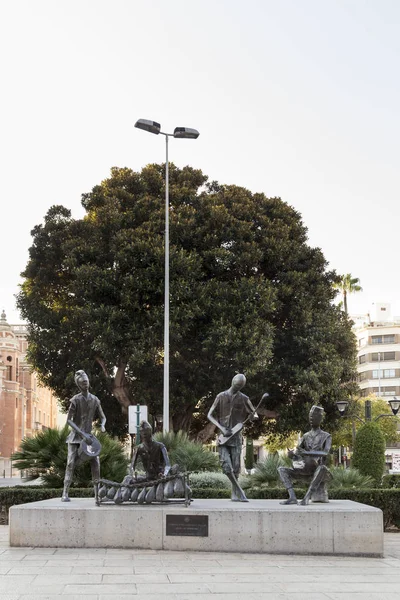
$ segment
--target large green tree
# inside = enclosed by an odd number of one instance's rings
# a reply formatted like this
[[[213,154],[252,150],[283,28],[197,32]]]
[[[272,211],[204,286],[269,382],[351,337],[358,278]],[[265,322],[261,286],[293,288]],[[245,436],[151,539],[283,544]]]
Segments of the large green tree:
[[[333,303],[335,274],[330,272],[320,250],[307,245],[307,231],[298,212],[278,198],[270,198],[237,186],[209,183],[201,171],[188,167],[180,169],[170,164],[170,264],[171,284],[170,333],[170,384],[171,412],[174,428],[202,432],[203,439],[210,433],[205,414],[216,393],[228,387],[235,372],[245,372],[248,378],[247,393],[256,400],[266,390],[270,394],[268,405],[259,411],[266,417],[276,417],[269,426],[280,432],[303,429],[309,404],[318,401],[325,405],[328,419],[335,420],[334,402],[346,392],[338,383],[354,379],[355,343],[347,318]],[[110,427],[120,432],[129,404],[147,403],[153,415],[162,412],[165,165],[149,165],[140,172],[113,167],[110,177],[81,198],[87,215],[82,219],[73,219],[68,208],[52,206],[43,223],[32,230],[33,241],[18,304],[23,316],[29,323],[30,360],[45,382],[65,401],[73,392],[73,371],[84,367],[92,377],[92,386],[102,399]],[[259,419],[258,431],[265,430],[266,419]]]

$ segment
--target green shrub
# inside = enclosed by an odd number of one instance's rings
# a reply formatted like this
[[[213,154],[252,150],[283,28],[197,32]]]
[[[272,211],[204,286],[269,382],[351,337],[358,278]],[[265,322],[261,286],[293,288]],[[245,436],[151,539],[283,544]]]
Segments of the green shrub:
[[[162,442],[165,446],[170,457],[172,456],[177,448],[188,443],[192,443],[188,436],[186,432],[179,430],[181,431],[176,432],[172,431],[166,432],[159,432],[154,434],[154,439],[159,442]]]
[[[197,488],[194,494],[194,499],[231,499],[231,489],[209,488]]]
[[[361,474],[371,476],[379,487],[381,483],[382,477],[384,473],[385,465],[385,439],[377,424],[373,422],[367,422],[358,430],[355,441],[353,457],[353,466],[359,470]]]
[[[163,443],[166,447],[170,460],[171,464],[177,463],[183,471],[219,471],[219,457],[217,453],[212,452],[200,443],[191,441],[185,432],[179,431],[180,432],[157,433],[154,437],[155,440]]]
[[[334,489],[356,489],[373,488],[375,481],[370,475],[362,475],[357,469],[353,468],[343,469],[345,468],[337,466],[339,467],[331,467],[330,470],[333,478],[329,484],[329,490]]]
[[[61,429],[47,429],[37,433],[33,438],[23,438],[19,451],[13,454],[12,458],[14,467],[26,473],[25,479],[31,481],[40,477],[43,482],[43,486],[50,488],[62,488],[66,465],[68,447],[66,441],[69,430],[69,426],[65,426]],[[126,474],[129,461],[122,444],[105,433],[95,433],[102,446],[100,457],[101,477],[120,482]],[[90,460],[75,468],[72,487],[82,488],[91,485],[91,478]]]
[[[240,482],[244,490],[253,487],[283,487],[283,486],[278,473],[278,467],[283,466],[287,466],[289,460],[283,456],[276,454],[268,454],[266,458],[255,465],[254,472],[250,475],[240,477]]]
[[[400,488],[400,473],[398,474],[388,474],[383,476],[382,481],[382,487],[387,488]]]
[[[191,473],[190,478],[190,484],[195,496],[198,488],[205,489],[224,489],[231,490],[231,484],[229,480],[226,475],[220,472],[202,472],[198,473]]]

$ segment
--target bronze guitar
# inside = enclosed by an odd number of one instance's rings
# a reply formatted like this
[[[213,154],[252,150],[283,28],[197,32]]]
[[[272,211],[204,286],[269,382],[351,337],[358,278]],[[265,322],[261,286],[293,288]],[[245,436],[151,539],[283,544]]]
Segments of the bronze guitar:
[[[225,444],[235,435],[242,430],[247,421],[255,414],[262,403],[265,400],[269,397],[269,393],[265,393],[259,403],[256,407],[253,412],[250,413],[243,423],[238,423],[233,427],[231,429],[231,434],[227,436],[221,434],[218,436],[217,445],[220,446]]]

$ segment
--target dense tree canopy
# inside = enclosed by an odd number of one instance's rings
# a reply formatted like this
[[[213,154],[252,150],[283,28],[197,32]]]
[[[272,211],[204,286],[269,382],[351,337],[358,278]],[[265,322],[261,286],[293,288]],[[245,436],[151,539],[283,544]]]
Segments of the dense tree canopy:
[[[309,403],[320,402],[326,407],[328,421],[336,419],[334,402],[347,392],[340,384],[354,379],[355,342],[347,316],[333,305],[335,274],[326,270],[327,264],[320,250],[307,245],[307,232],[297,211],[278,198],[270,198],[237,186],[209,183],[201,171],[188,167],[179,169],[170,164],[170,275],[171,279],[170,338],[170,391],[173,428],[205,432],[207,410],[216,393],[228,387],[235,372],[244,372],[248,379],[246,391],[256,402],[266,390],[271,396],[261,413],[275,419],[267,423],[281,433],[305,428]],[[147,403],[152,414],[162,413],[164,242],[164,165],[149,165],[140,172],[113,167],[110,177],[81,198],[87,214],[83,219],[72,219],[70,211],[60,205],[50,208],[43,224],[36,226],[18,305],[30,329],[30,360],[45,382],[65,401],[74,393],[73,372],[82,367],[91,375],[92,388],[101,398],[112,430],[120,432],[129,403]],[[265,429],[267,419],[261,419],[257,430]]]

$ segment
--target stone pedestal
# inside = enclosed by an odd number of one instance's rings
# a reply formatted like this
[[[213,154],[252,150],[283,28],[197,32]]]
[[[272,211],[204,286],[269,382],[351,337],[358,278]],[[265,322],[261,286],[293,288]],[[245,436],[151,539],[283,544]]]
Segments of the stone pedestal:
[[[183,551],[213,551],[288,554],[312,554],[370,556],[379,557],[383,555],[383,516],[381,510],[351,501],[334,500],[326,504],[312,504],[308,506],[280,505],[278,500],[252,500],[247,503],[234,503],[228,500],[196,500],[187,508],[181,505],[107,505],[95,506],[94,499],[73,499],[68,504],[55,499],[15,506],[10,509],[10,545],[16,546],[95,548],[129,548]]]

